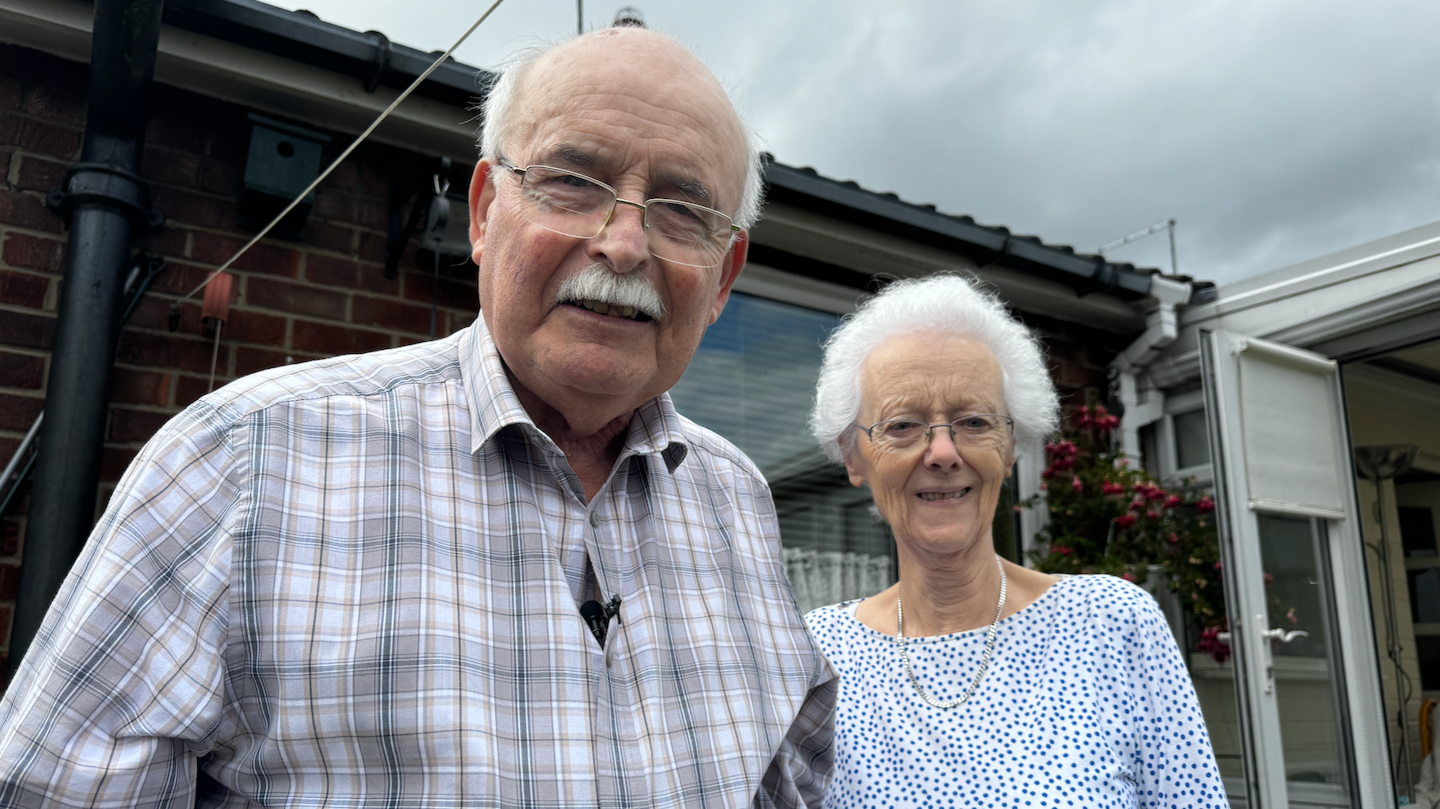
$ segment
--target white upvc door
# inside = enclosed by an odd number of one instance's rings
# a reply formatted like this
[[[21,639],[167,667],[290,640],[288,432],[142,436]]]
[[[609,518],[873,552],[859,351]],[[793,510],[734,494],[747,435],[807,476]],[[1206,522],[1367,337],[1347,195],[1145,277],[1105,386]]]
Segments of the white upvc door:
[[[1332,359],[1293,347],[1221,331],[1201,332],[1202,371],[1214,473],[1227,610],[1245,757],[1245,796],[1249,807],[1347,806],[1377,809],[1396,806],[1386,755],[1388,749],[1340,375]]]

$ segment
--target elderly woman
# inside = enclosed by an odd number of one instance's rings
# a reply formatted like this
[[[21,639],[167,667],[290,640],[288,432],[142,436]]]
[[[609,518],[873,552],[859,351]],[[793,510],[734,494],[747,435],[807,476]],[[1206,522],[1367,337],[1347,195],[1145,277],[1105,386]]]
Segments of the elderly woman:
[[[893,282],[836,331],[826,346],[811,429],[835,462],[843,462],[853,486],[867,485],[898,546],[899,583],[875,596],[814,610],[806,620],[840,678],[835,776],[825,800],[825,807],[897,806],[1116,807],[1227,806],[1198,703],[1177,647],[1154,599],[1132,584],[1107,576],[1052,577],[1005,561],[993,549],[992,524],[1003,481],[1013,473],[1017,449],[1034,453],[1057,425],[1057,398],[1037,343],[995,298],[956,275]]]

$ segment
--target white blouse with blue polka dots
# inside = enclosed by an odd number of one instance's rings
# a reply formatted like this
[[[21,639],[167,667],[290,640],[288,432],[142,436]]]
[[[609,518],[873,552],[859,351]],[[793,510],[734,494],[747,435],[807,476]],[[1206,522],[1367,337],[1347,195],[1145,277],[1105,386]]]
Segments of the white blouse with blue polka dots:
[[[1029,807],[1228,807],[1194,690],[1171,633],[1151,595],[1132,584],[1110,576],[1068,576],[1053,585],[1035,602],[1001,621],[995,655],[981,685],[969,703],[945,711],[925,704],[905,674],[895,637],[867,628],[853,616],[858,600],[813,610],[806,621],[841,678],[836,730],[836,772],[824,802],[826,809],[883,806]],[[939,700],[955,699],[971,680],[985,647],[986,628],[932,638],[906,638],[916,678]]]

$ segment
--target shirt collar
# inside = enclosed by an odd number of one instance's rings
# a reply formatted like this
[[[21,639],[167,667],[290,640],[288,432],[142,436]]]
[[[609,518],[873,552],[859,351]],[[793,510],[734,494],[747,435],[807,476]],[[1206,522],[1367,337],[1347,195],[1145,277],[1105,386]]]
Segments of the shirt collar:
[[[534,424],[514,393],[482,312],[461,338],[458,348],[461,378],[472,412],[472,454],[478,452],[500,429],[513,424],[522,425],[530,434],[552,443]],[[679,416],[668,393],[658,396],[634,410],[620,459],[633,455],[661,454],[668,471],[673,473],[687,455],[689,446],[684,437]]]

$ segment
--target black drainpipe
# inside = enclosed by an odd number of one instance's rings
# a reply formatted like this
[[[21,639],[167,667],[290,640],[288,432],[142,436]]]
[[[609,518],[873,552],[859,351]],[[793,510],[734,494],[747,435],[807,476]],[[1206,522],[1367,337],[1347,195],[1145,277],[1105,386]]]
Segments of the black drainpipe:
[[[92,529],[116,341],[124,270],[130,263],[132,227],[159,225],[161,217],[150,208],[148,187],[139,176],[164,0],[96,0],[88,91],[88,115],[81,160],[67,172],[64,188],[51,192],[47,203],[69,218],[69,235],[38,457],[25,540],[20,584],[9,655],[10,673],[15,670],[36,633],[49,606]]]

